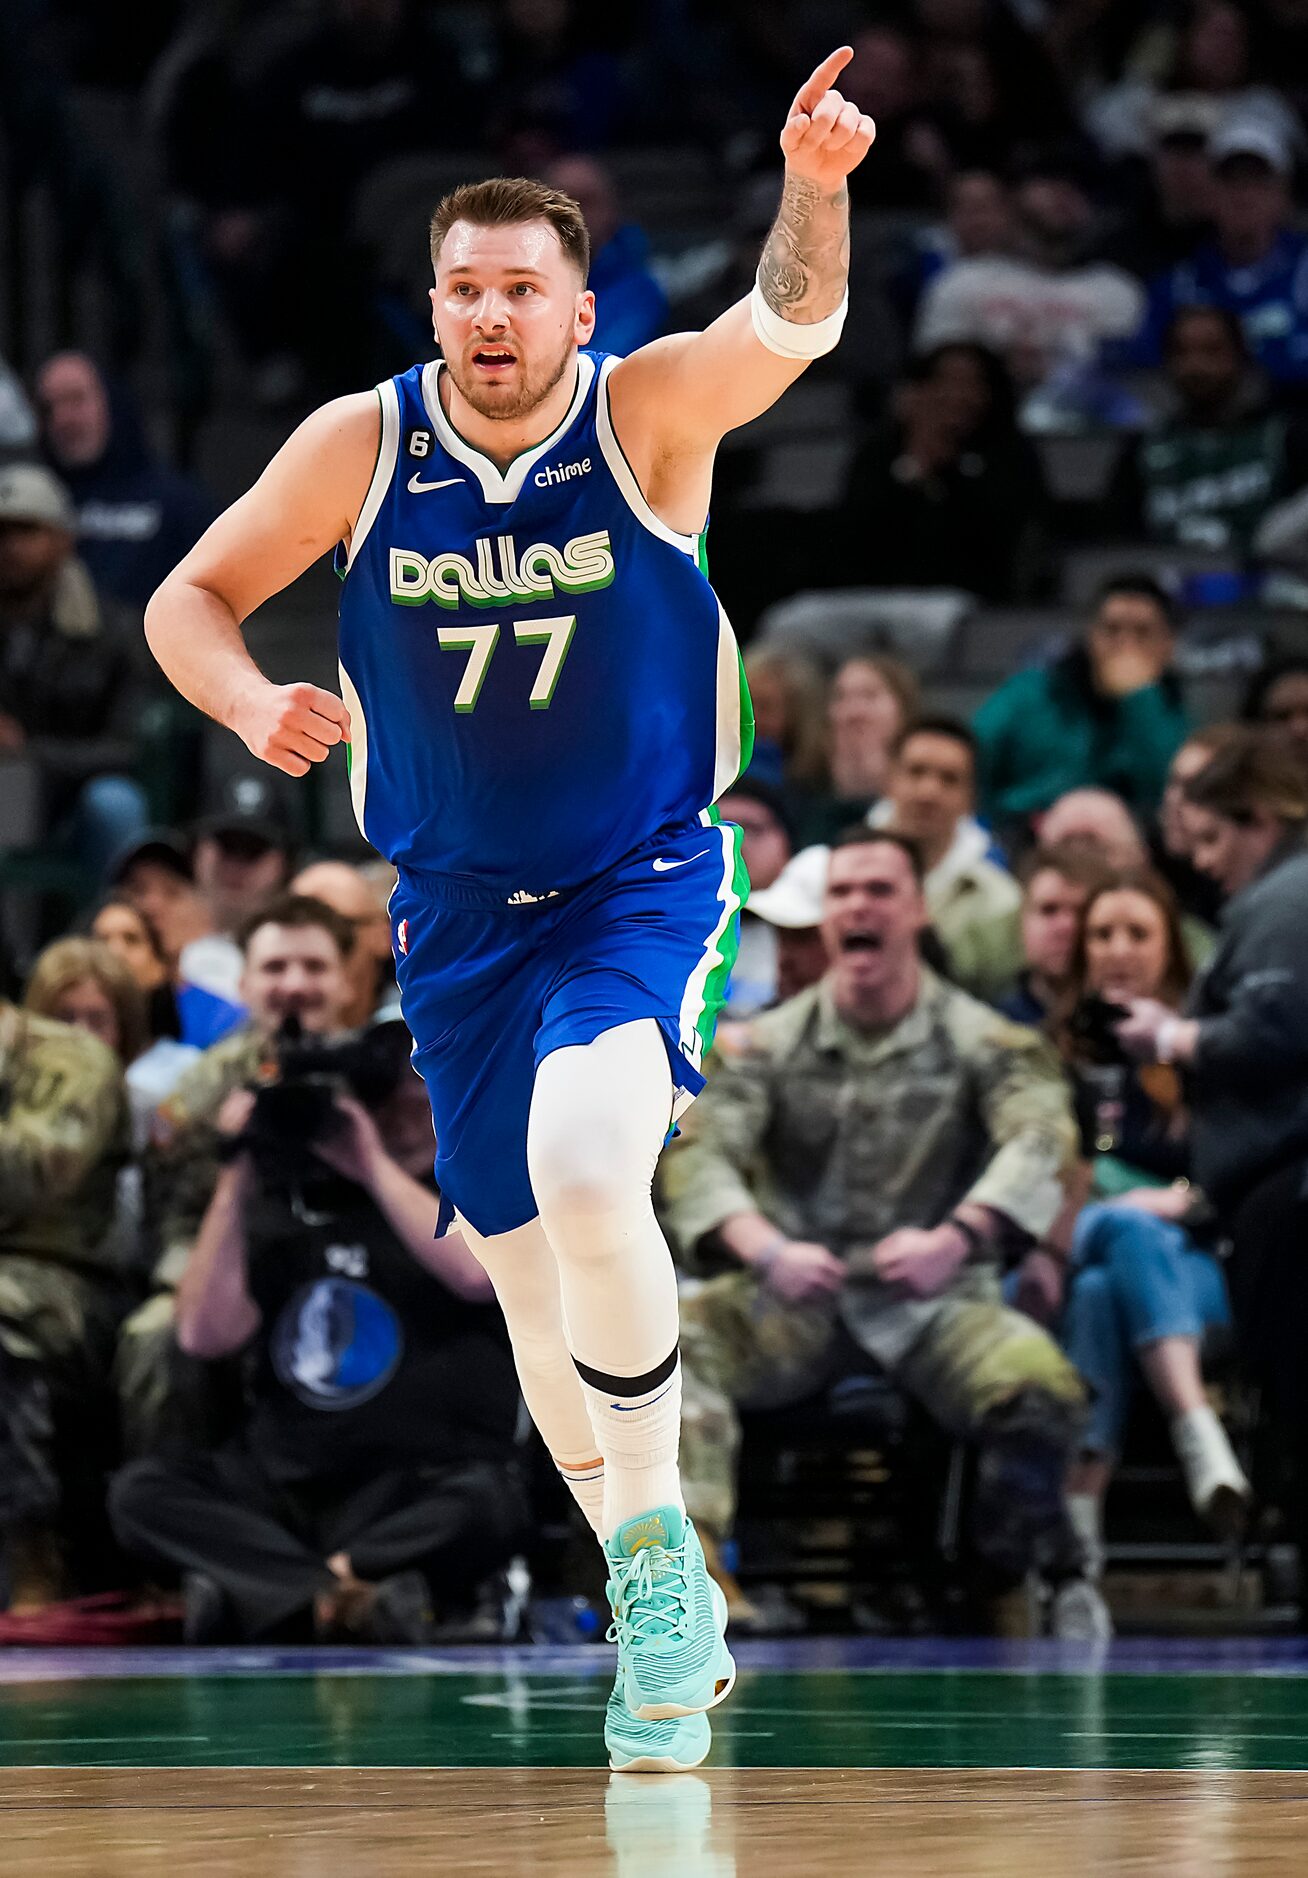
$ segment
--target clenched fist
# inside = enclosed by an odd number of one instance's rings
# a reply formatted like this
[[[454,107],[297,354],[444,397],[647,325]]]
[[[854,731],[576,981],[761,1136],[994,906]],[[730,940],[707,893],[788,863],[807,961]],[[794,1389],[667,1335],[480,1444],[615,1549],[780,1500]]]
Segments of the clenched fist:
[[[350,714],[340,698],[307,682],[278,685],[267,683],[239,703],[229,723],[254,756],[296,778],[306,774],[311,764],[323,761],[336,744],[350,741]]]

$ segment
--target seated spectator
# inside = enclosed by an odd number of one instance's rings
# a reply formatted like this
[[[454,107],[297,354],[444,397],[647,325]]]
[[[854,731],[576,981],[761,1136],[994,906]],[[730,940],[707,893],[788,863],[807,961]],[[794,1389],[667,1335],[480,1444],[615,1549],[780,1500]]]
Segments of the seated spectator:
[[[0,1063],[6,1099],[0,1110],[0,1541],[11,1610],[33,1609],[58,1598],[94,1569],[105,1474],[114,1461],[108,1438],[113,1425],[108,1378],[114,1338],[127,1301],[116,1272],[104,1258],[113,1214],[117,1177],[127,1151],[128,1123],[121,1070],[110,1050],[86,1031],[0,1003]]]
[[[1033,139],[1031,99],[1006,86],[1007,76],[992,49],[981,40],[951,34],[929,39],[924,56],[926,87],[932,103],[933,123],[947,150],[949,172],[972,168],[996,171],[1008,167],[1015,149]]]
[[[114,949],[94,937],[67,937],[51,943],[38,957],[30,973],[22,1002],[26,1010],[87,1031],[114,1053],[123,1068],[132,1121],[133,1147],[144,1148],[152,1114],[168,1084],[157,1063],[151,1061],[160,1045],[151,1043],[148,1030],[146,996],[129,967]],[[174,1080],[177,1073],[170,1040],[163,1041],[163,1057]]]
[[[1230,1532],[1242,1521],[1251,1491],[1220,1422],[1206,1399],[1202,1374],[1203,1336],[1231,1326],[1230,1308],[1220,1262],[1208,1241],[1198,1239],[1180,1223],[1190,1207],[1187,1129],[1181,1086],[1174,1070],[1132,1068],[1094,999],[1118,1008],[1148,998],[1178,1013],[1192,977],[1176,902],[1163,879],[1147,871],[1112,876],[1091,897],[1085,909],[1060,1035],[1073,1078],[1093,1201],[1075,1219],[1060,1341],[1092,1389],[1092,1408],[1080,1455],[1067,1480],[1072,1516],[1095,1565],[1102,1565],[1102,1505],[1126,1431],[1137,1365],[1165,1415],[1194,1509],[1219,1530]]]
[[[1242,717],[1249,724],[1264,725],[1276,732],[1308,769],[1308,659],[1288,657],[1272,661],[1252,682],[1244,702]]]
[[[1067,791],[1034,819],[1033,828],[1041,846],[1079,850],[1098,859],[1105,868],[1115,871],[1133,870],[1147,865],[1147,848],[1140,826],[1120,796],[1105,788],[1083,787]]]
[[[1130,356],[1138,363],[1155,364],[1163,360],[1164,340],[1179,306],[1199,302],[1223,308],[1240,319],[1250,351],[1283,400],[1291,395],[1301,403],[1308,393],[1308,238],[1294,226],[1291,192],[1293,154],[1283,138],[1267,124],[1238,118],[1215,131],[1208,148],[1213,174],[1212,202],[1215,237],[1150,285],[1148,316]]]
[[[1250,15],[1232,0],[1194,0],[1173,23],[1171,34],[1158,40],[1156,19],[1140,15],[1141,35],[1154,43],[1127,47],[1126,76],[1091,103],[1088,124],[1109,156],[1138,153],[1146,147],[1152,127],[1180,115],[1185,123],[1201,126],[1206,136],[1229,122],[1255,122],[1288,140],[1299,136],[1293,109],[1282,90],[1260,81],[1254,59],[1254,38],[1263,50],[1264,66],[1283,86],[1284,74],[1266,62],[1266,20],[1258,19],[1256,36]]]
[[[290,892],[324,903],[348,922],[355,940],[345,964],[349,995],[340,1016],[344,1027],[354,1029],[379,1019],[397,1018],[399,1014],[389,915],[386,904],[358,867],[342,862],[320,861],[301,870],[291,883]]]
[[[824,705],[826,686],[820,669],[802,655],[768,647],[754,647],[743,658],[754,713],[755,740],[749,775],[779,788],[797,809],[801,809],[809,793],[821,789],[825,778]]]
[[[892,21],[877,21],[851,36],[855,55],[843,79],[844,94],[876,122],[881,161],[875,175],[866,175],[867,164],[854,171],[850,187],[854,210],[904,210],[926,212],[936,207],[949,169],[948,152],[926,109],[920,48],[912,36]]]
[[[1097,371],[1101,349],[1134,336],[1144,313],[1145,298],[1137,282],[1119,266],[1090,258],[1095,235],[1095,211],[1085,186],[1061,164],[1049,163],[1032,167],[1017,189],[1023,253],[965,259],[938,275],[923,298],[914,332],[914,347],[922,352],[948,343],[971,342],[988,348],[1004,361],[1027,405],[1027,419],[1046,429],[1069,423],[1134,421],[1137,409]]]
[[[253,74],[237,60],[219,60],[205,75],[215,86],[211,124],[241,123],[240,137],[220,135],[199,151],[184,90],[175,94],[164,131],[167,144],[188,162],[176,181],[198,206],[203,263],[214,276],[242,355],[253,369],[256,397],[269,406],[352,387],[371,340],[369,295],[374,261],[352,225],[353,204],[362,185],[383,163],[430,145],[459,114],[457,100],[435,115],[426,108],[422,75],[429,67],[424,18],[410,0],[334,0],[311,15],[293,43],[281,45]],[[318,319],[305,323],[294,310],[298,282],[330,273],[335,289]],[[214,143],[244,146],[215,153]],[[220,187],[204,172],[215,165]]]
[[[1174,406],[1159,429],[1134,441],[1119,463],[1108,504],[1116,525],[1123,534],[1168,546],[1198,547],[1244,560],[1252,551],[1258,526],[1273,505],[1308,482],[1308,430],[1271,407],[1253,374],[1243,328],[1233,313],[1219,306],[1194,305],[1178,309],[1164,338],[1164,362]]]
[[[717,806],[723,820],[734,824],[742,830],[742,855],[750,883],[750,899],[740,917],[739,947],[727,991],[727,1017],[747,1017],[770,1004],[776,996],[778,953],[773,927],[757,916],[753,901],[757,894],[773,885],[793,856],[794,842],[781,792],[748,777],[739,781],[720,798]]]
[[[991,1000],[1012,990],[1022,963],[1017,919],[1022,895],[1011,875],[995,860],[990,837],[974,818],[976,743],[967,727],[950,718],[923,718],[908,727],[897,743],[886,799],[871,811],[869,824],[909,837],[919,847],[925,871],[924,893],[932,927],[943,948],[951,978],[976,997]]]
[[[1152,858],[1180,902],[1189,950],[1196,967],[1205,964],[1212,951],[1212,933],[1220,908],[1220,894],[1213,881],[1194,866],[1191,854],[1192,845],[1184,800],[1185,784],[1205,766],[1209,759],[1238,735],[1238,726],[1227,724],[1204,725],[1191,732],[1172,759],[1152,841]],[[1196,946],[1196,922],[1204,931],[1205,943]],[[1128,864],[1138,868],[1138,859]]]
[[[720,1542],[733,1526],[739,1410],[806,1401],[846,1375],[883,1370],[955,1436],[973,1442],[981,1453],[973,1540],[980,1557],[1003,1575],[1020,1577],[1039,1559],[1056,1579],[1080,1565],[1060,1501],[1062,1468],[1080,1433],[1081,1383],[1045,1334],[1000,1303],[997,1270],[1005,1255],[1045,1234],[1061,1206],[1063,1168],[1075,1145],[1069,1102],[1049,1046],[936,978],[919,963],[918,940],[928,918],[914,844],[898,836],[862,830],[832,850],[823,908],[829,969],[819,984],[752,1022],[748,1051],[716,1067],[684,1137],[664,1157],[664,1204],[673,1240],[687,1257],[709,1246],[746,1269],[711,1280],[681,1303],[685,1403],[680,1465],[688,1506],[702,1535]]]
[[[909,722],[918,715],[921,694],[914,674],[898,660],[882,654],[862,653],[846,658],[835,673],[826,701],[826,785],[805,803],[799,818],[804,843],[827,842],[863,818],[883,796],[891,769],[895,744]]]
[[[1177,621],[1172,600],[1152,577],[1127,575],[1110,580],[1100,593],[1081,640],[1051,665],[1018,672],[987,699],[976,715],[982,811],[1001,825],[1029,821],[1067,791],[1093,785],[1116,791],[1138,813],[1152,812],[1160,801],[1168,764],[1188,730],[1174,667]]]
[[[593,156],[575,154],[560,157],[547,168],[543,180],[579,202],[590,238],[591,258],[588,285],[596,296],[597,324],[590,344],[599,351],[626,356],[665,331],[668,315],[667,297],[649,265],[649,240],[638,223],[622,220],[613,180],[605,166]]]
[[[172,1436],[195,1434],[195,1417],[204,1417],[205,1403],[179,1399],[173,1348],[173,1293],[184,1271],[222,1163],[224,1118],[231,1115],[234,1096],[254,1081],[262,1067],[276,1061],[276,1039],[281,1026],[293,1018],[309,1036],[343,1034],[350,993],[346,972],[355,941],[353,927],[324,903],[288,894],[254,916],[244,937],[241,997],[249,1015],[244,1023],[211,1047],[182,1076],[158,1111],[144,1165],[147,1201],[155,1236],[154,1293],[124,1325],[117,1358],[118,1384],[126,1445],[131,1453],[152,1452]]]
[[[0,457],[29,452],[37,440],[37,423],[19,376],[5,358],[0,354]]]
[[[1150,851],[1141,827],[1121,799],[1108,790],[1086,788],[1071,790],[1035,820],[1036,831],[1041,844],[1079,852],[1110,872],[1133,872],[1145,869],[1150,864]],[[1195,967],[1200,969],[1211,956],[1215,941],[1209,915],[1200,906],[1183,911],[1182,927],[1189,955]]]
[[[192,831],[191,864],[196,887],[207,905],[218,932],[232,939],[263,904],[286,889],[294,862],[295,840],[277,818],[271,793],[260,778],[242,776],[229,783],[225,807],[200,819]]]
[[[894,416],[861,446],[851,466],[838,519],[838,562],[847,585],[957,587],[995,603],[1015,600],[1032,592],[1041,536],[1042,474],[1033,449],[1017,431],[1011,380],[996,355],[981,345],[955,341],[936,345],[910,359],[894,400]]]
[[[1161,267],[1176,266],[1211,236],[1212,177],[1207,155],[1207,141],[1212,128],[1211,114],[1203,104],[1184,98],[1158,100],[1151,112],[1146,136],[1148,152],[1140,187],[1123,226],[1113,232],[1112,251],[1115,259],[1143,282],[1152,279]]]
[[[153,925],[163,941],[171,972],[181,981],[196,985],[229,1003],[238,1002],[242,965],[241,948],[220,929],[212,906],[196,882],[190,844],[173,830],[148,830],[112,858],[106,884],[137,908]]]
[[[742,916],[742,957],[751,939],[756,955],[771,967],[766,979],[761,970],[751,984],[754,1011],[795,996],[819,979],[826,969],[826,953],[821,931],[823,893],[830,849],[821,844],[808,847],[793,856],[770,884],[751,893],[746,912]],[[741,1029],[733,1025],[729,1036],[720,1025],[718,1042],[726,1048],[740,1041]],[[733,997],[728,1004],[728,1019],[749,1018],[753,1011],[739,1007]]]
[[[1181,1224],[1192,1225],[1200,1208],[1212,1208],[1231,1236],[1232,1254],[1227,1267],[1242,1350],[1296,1470],[1297,1486],[1286,1507],[1303,1557],[1308,1553],[1308,1365],[1308,1295],[1303,1254],[1308,1218],[1304,1197],[1308,1157],[1308,978],[1303,937],[1308,925],[1308,784],[1298,763],[1264,730],[1248,729],[1218,753],[1184,786],[1194,861],[1215,879],[1227,900],[1217,951],[1198,981],[1184,1018],[1158,1000],[1132,999],[1129,1018],[1117,1026],[1117,1038],[1139,1062],[1175,1064],[1185,1073],[1190,1116],[1190,1170],[1197,1191]]]
[[[922,292],[937,275],[960,260],[1013,253],[1018,246],[1019,232],[1012,192],[998,173],[984,169],[965,169],[950,179],[946,202],[946,216],[943,225],[925,230],[914,244],[914,265],[911,283],[913,311]]]
[[[35,388],[45,454],[70,493],[76,511],[79,554],[100,591],[139,610],[213,519],[214,504],[198,485],[165,466],[148,449],[138,415],[120,388],[112,395],[97,365],[82,352],[59,352],[47,360],[37,376]]]
[[[1063,1006],[1068,993],[1079,930],[1086,901],[1107,870],[1092,854],[1072,843],[1062,846],[1038,847],[1027,859],[1022,870],[1021,941],[1024,962],[1015,991],[997,1002],[997,1009],[1014,1021],[1042,1029]]]
[[[29,463],[0,468],[0,753],[25,754],[38,766],[45,794],[45,813],[57,845],[67,847],[93,878],[111,854],[144,827],[148,815],[141,786],[121,772],[135,760],[131,666],[127,645],[103,609],[85,568],[74,556],[75,515],[65,490],[46,469]]]
[[[319,1640],[417,1644],[431,1632],[431,1614],[470,1606],[480,1583],[509,1557],[525,1513],[512,1464],[519,1391],[490,1281],[456,1234],[435,1238],[439,1203],[430,1175],[433,1143],[425,1097],[401,1034],[390,1093],[369,1112],[353,1095],[335,1094],[321,1134],[285,1138],[266,1105],[276,1089],[239,1091],[224,1115],[232,1151],[219,1176],[177,1299],[177,1339],[193,1360],[244,1358],[249,1400],[235,1435],[216,1451],[136,1460],[113,1483],[110,1514],[121,1543],[145,1561],[183,1573],[188,1642],[245,1642],[309,1629]]]
[[[104,899],[89,922],[89,936],[104,943],[127,966],[146,1000],[147,1034],[153,1046],[172,1046],[168,1052],[160,1050],[152,1067],[163,1075],[166,1061],[168,1087],[157,1090],[156,1105],[169,1091],[173,1077],[199,1052],[229,1033],[245,1016],[244,1008],[176,975],[159,932],[149,915],[125,895],[111,894]],[[159,1088],[152,1076],[151,1086]]]

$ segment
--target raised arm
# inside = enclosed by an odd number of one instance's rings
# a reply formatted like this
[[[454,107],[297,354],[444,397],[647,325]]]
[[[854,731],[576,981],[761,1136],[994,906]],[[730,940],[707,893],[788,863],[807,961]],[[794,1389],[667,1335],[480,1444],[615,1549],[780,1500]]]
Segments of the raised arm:
[[[246,647],[240,626],[250,614],[351,533],[365,499],[376,459],[381,426],[378,398],[370,392],[342,398],[317,410],[299,426],[253,487],[216,520],[153,595],[145,616],[146,636],[154,656],[174,686],[198,708],[239,735],[254,755],[293,776],[301,776],[349,734],[349,714],[339,697],[308,684],[275,685],[262,674]]]
[[[786,169],[781,204],[761,257],[755,292],[727,310],[703,332],[670,336],[643,348],[613,369],[612,394],[615,426],[629,454],[692,457],[711,451],[725,433],[765,411],[816,357],[836,344],[845,304],[849,255],[848,175],[865,157],[875,136],[873,122],[834,88],[834,81],[853,55],[843,46],[823,61],[796,95],[780,138]]]

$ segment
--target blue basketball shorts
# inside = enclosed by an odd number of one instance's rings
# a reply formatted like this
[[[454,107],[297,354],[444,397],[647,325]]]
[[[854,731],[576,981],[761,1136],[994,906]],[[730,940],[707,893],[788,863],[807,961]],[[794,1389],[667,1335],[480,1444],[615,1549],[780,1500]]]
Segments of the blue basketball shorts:
[[[405,870],[392,896],[390,908],[402,1012],[414,1040],[413,1062],[425,1081],[433,1111],[443,1224],[455,1208],[484,1237],[511,1231],[537,1216],[526,1163],[527,1124],[536,1068],[555,1049],[592,1042],[605,1030],[650,1017],[662,1031],[673,1076],[672,1124],[704,1086],[703,1067],[738,946],[739,912],[748,890],[736,826],[707,819],[669,830],[605,874],[563,894],[526,905],[459,905],[469,892],[459,884]]]

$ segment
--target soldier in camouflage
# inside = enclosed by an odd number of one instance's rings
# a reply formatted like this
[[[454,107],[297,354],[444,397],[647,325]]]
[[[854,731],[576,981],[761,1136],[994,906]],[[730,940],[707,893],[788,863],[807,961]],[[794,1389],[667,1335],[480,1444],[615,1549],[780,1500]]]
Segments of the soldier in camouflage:
[[[205,1051],[158,1110],[144,1168],[147,1211],[158,1233],[154,1294],[123,1325],[115,1366],[126,1450],[134,1457],[210,1438],[213,1407],[208,1377],[177,1351],[174,1335],[174,1295],[214,1189],[228,1137],[240,1132],[248,1109],[240,1094],[272,1071],[278,1027],[294,1013],[306,1032],[324,1034],[342,1030],[351,995],[347,965],[355,940],[351,923],[321,901],[293,894],[275,900],[249,922],[240,938],[245,961],[240,994],[249,1014],[246,1022]]]
[[[128,1149],[128,1115],[121,1067],[111,1052],[86,1032],[0,1003],[0,1528],[14,1608],[43,1602],[61,1588],[63,1541],[78,1517],[77,1492],[66,1493],[56,1452],[77,1456],[79,1480],[113,1455],[100,1452],[96,1434],[112,1422],[105,1412],[113,1338],[126,1305],[109,1242],[117,1176]]]
[[[1084,1385],[1045,1331],[1001,1302],[1003,1262],[1040,1238],[1058,1215],[1077,1144],[1073,1115],[1059,1066],[1044,1041],[935,977],[918,959],[918,937],[927,920],[918,852],[906,838],[869,830],[850,834],[832,850],[822,923],[831,966],[821,983],[751,1022],[746,1051],[718,1065],[680,1141],[664,1156],[662,1198],[668,1228],[685,1258],[710,1245],[744,1268],[710,1280],[682,1300],[684,1398],[681,1470],[688,1506],[698,1525],[720,1540],[733,1525],[740,1408],[778,1408],[812,1397],[853,1364],[873,1360],[953,1434],[980,1447],[975,1543],[983,1557],[1012,1577],[1037,1565],[1056,1579],[1080,1561],[1062,1509],[1061,1476],[1083,1420]]]

